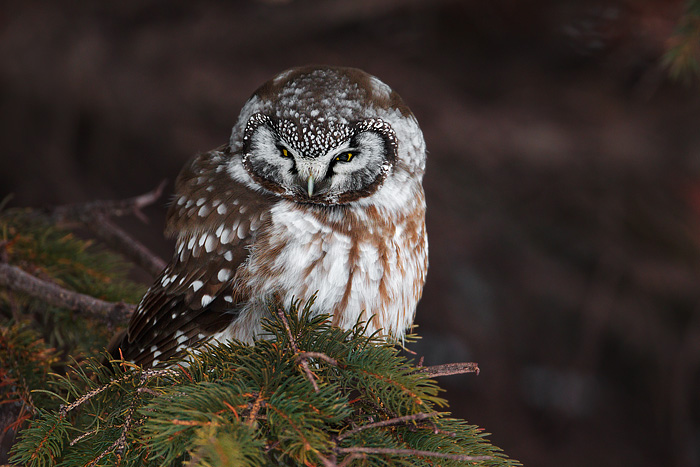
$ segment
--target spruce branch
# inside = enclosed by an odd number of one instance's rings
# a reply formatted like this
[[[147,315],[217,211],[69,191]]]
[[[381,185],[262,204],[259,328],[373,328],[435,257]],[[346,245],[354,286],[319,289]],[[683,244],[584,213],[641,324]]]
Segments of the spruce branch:
[[[0,286],[16,292],[20,292],[41,300],[51,305],[76,311],[84,314],[91,318],[95,318],[112,323],[122,321],[132,313],[135,307],[133,305],[122,302],[113,303],[104,301],[93,297],[66,289],[54,283],[40,279],[15,266],[0,262]]]
[[[118,361],[111,361],[112,371],[91,360],[71,369],[80,378],[68,377],[60,378],[60,400],[76,400],[57,411],[40,411],[23,434],[14,451],[13,462],[31,467],[47,465],[101,465],[115,461],[123,465],[159,466],[164,465],[316,465],[326,467],[348,467],[358,460],[364,465],[463,465],[474,464],[504,467],[518,466],[486,441],[479,429],[461,420],[451,419],[437,408],[445,405],[436,382],[428,377],[426,370],[413,366],[395,346],[365,334],[362,322],[349,331],[332,326],[327,315],[315,315],[307,303],[301,311],[297,301],[277,319],[277,308],[271,308],[272,318],[262,324],[269,337],[250,345],[233,341],[208,345],[168,368],[147,370]],[[305,360],[320,383],[318,392],[310,390],[309,376],[300,366]]]
[[[48,213],[49,219],[55,223],[79,223],[91,230],[97,237],[110,247],[123,254],[152,275],[157,276],[165,268],[166,263],[154,254],[146,247],[112,222],[109,217],[116,216],[133,215],[147,224],[148,220],[141,208],[151,205],[161,197],[166,181],[164,180],[154,189],[144,194],[123,200],[100,200],[91,202],[52,207]]]

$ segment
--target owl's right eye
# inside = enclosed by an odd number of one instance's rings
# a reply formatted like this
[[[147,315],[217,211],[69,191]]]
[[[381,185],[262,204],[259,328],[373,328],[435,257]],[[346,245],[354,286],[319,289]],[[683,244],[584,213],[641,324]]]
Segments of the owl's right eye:
[[[280,155],[284,158],[289,158],[290,156],[289,151],[285,148],[279,148],[280,150]]]

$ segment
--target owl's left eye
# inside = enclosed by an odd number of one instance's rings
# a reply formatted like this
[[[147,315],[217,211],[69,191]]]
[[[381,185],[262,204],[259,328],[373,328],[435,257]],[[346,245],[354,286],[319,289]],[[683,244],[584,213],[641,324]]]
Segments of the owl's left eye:
[[[285,148],[279,148],[280,150],[280,155],[285,158],[291,157],[290,156],[289,151]]]
[[[350,152],[344,152],[335,157],[335,161],[342,162],[348,162],[354,157],[354,153]]]

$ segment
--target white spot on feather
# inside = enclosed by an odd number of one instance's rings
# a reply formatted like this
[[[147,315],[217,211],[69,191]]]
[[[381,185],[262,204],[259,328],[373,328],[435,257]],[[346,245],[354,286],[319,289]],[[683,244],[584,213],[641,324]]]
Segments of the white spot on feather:
[[[203,282],[198,280],[192,282],[191,286],[195,292],[200,289],[203,285]]]
[[[220,282],[224,282],[228,280],[229,279],[231,275],[231,271],[229,269],[223,268],[218,272],[217,277]]]
[[[231,239],[231,230],[227,228],[225,228],[222,232],[222,233],[220,237],[220,242],[223,244],[228,244]]]
[[[205,244],[205,248],[206,252],[210,252],[213,251],[216,245],[216,239],[214,236],[208,235]]]

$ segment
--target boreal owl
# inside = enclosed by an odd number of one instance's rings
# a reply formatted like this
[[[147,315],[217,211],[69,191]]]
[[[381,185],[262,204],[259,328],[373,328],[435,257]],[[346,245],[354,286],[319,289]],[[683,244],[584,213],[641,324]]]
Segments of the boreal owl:
[[[425,141],[416,119],[397,93],[377,78],[355,68],[314,66],[289,69],[262,85],[244,105],[227,146],[196,156],[182,171],[176,182],[176,195],[169,210],[167,233],[177,238],[174,257],[139,304],[126,330],[114,338],[110,352],[148,368],[209,340],[237,339],[251,343],[261,332],[261,318],[269,314],[271,300],[287,305],[294,299],[307,299],[316,293],[314,311],[332,314],[333,324],[348,329],[364,318],[368,332],[378,331],[389,339],[401,339],[414,318],[416,306],[421,296],[428,266],[428,247],[425,220],[426,207],[422,182],[426,160]]]

